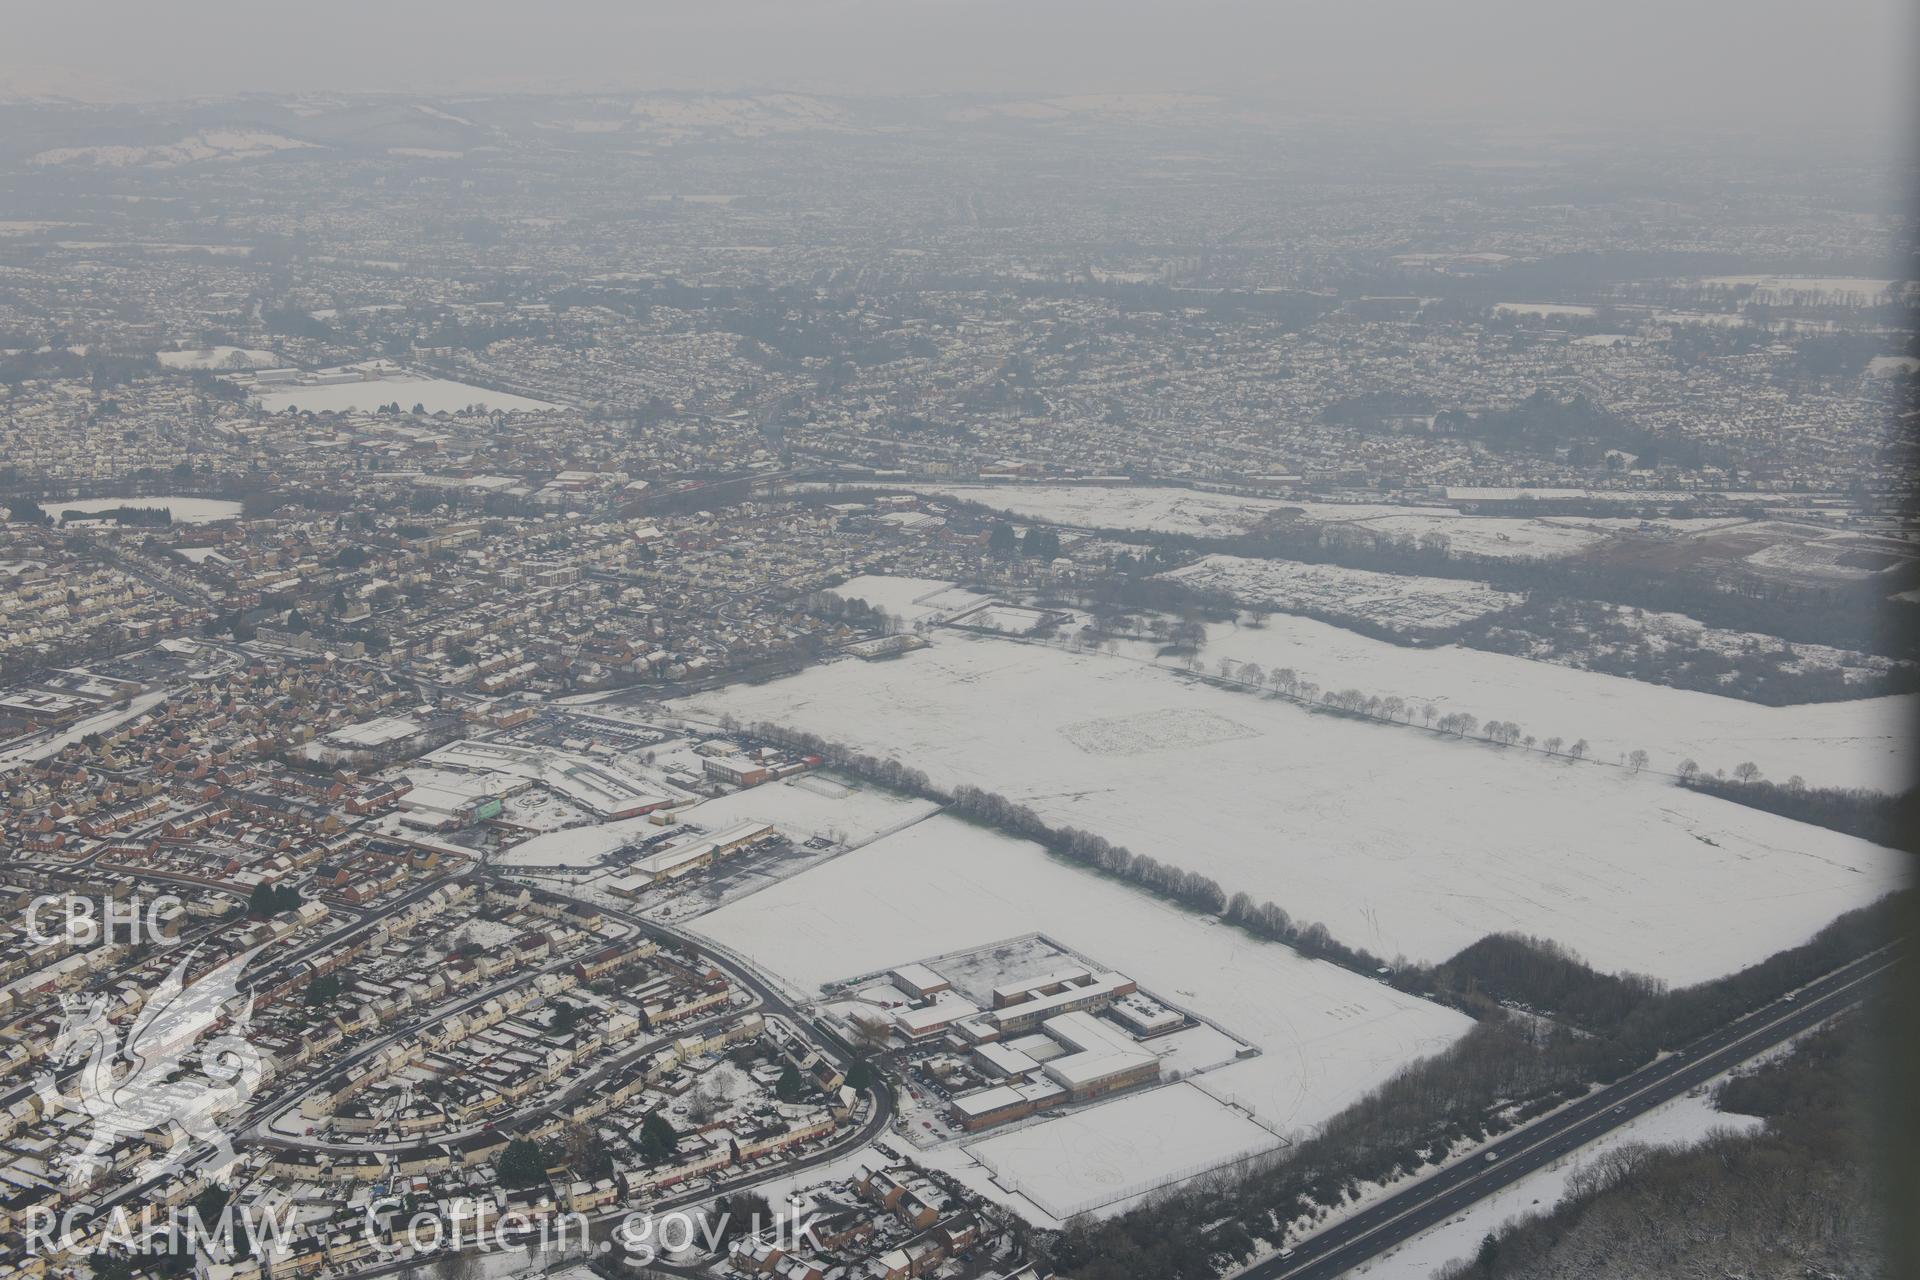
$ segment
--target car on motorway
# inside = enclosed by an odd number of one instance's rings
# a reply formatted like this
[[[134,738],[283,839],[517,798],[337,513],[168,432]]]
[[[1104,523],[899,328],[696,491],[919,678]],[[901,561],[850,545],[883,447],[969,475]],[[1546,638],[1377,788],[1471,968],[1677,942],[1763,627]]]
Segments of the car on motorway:
[[[1493,1162],[1497,1160],[1498,1156],[1497,1151],[1488,1151],[1485,1155],[1484,1159],[1488,1162]]]

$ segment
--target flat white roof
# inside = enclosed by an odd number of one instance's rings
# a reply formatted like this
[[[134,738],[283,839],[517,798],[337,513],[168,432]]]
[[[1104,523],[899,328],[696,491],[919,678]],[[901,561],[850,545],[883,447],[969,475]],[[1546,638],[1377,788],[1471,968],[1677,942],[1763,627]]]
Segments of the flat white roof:
[[[905,984],[905,989],[915,993],[936,991],[951,986],[950,982],[936,971],[923,964],[913,963],[898,967],[890,971],[897,984]]]
[[[325,736],[328,741],[344,745],[375,746],[402,739],[419,731],[422,726],[409,716],[387,716],[377,718],[358,725],[344,727]]]
[[[1082,1010],[1050,1019],[1043,1025],[1049,1034],[1077,1051],[1048,1063],[1043,1067],[1047,1075],[1070,1088],[1078,1088],[1158,1061],[1155,1055],[1142,1051],[1131,1037]]]
[[[896,1011],[894,1017],[896,1024],[907,1030],[916,1030],[943,1025],[978,1012],[977,1005],[951,992],[942,992],[932,1003],[922,1008]]]
[[[999,1026],[1017,1019],[1023,1020],[1044,1014],[1046,1010],[1091,997],[1097,997],[1131,981],[1123,976],[1115,973],[1103,973],[1096,976],[1094,981],[1083,985],[1071,985],[1057,993],[1032,999],[990,1011],[989,1015]]]
[[[998,1042],[989,1042],[978,1047],[975,1051],[980,1058],[997,1071],[1009,1076],[1021,1076],[1029,1074],[1039,1069],[1040,1063],[1024,1052]]]
[[[1001,983],[994,986],[992,993],[996,1000],[1010,998],[1047,986],[1078,981],[1088,977],[1090,970],[1077,966],[1057,970],[1042,974]]]
[[[963,1115],[977,1117],[1023,1103],[1044,1104],[1064,1097],[1066,1091],[1052,1082],[1041,1081],[1020,1084],[995,1086],[956,1098],[952,1102],[953,1107]]]

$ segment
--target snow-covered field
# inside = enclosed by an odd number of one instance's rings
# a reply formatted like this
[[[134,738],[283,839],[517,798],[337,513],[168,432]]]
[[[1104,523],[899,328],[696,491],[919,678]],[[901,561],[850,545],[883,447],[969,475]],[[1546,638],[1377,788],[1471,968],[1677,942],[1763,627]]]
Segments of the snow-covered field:
[[[1189,566],[1160,575],[1198,589],[1227,592],[1246,605],[1266,604],[1278,609],[1311,609],[1333,615],[1360,619],[1398,631],[1451,628],[1520,603],[1521,597],[1476,581],[1386,574],[1329,565],[1209,555]]]
[[[1751,760],[1775,781],[1801,775],[1809,784],[1899,790],[1908,785],[1917,762],[1907,728],[1920,709],[1920,698],[1905,696],[1776,707],[1457,646],[1412,649],[1310,619],[1277,614],[1263,628],[1214,624],[1202,655],[1211,670],[1219,658],[1256,663],[1268,671],[1285,667],[1329,690],[1355,688],[1375,697],[1399,696],[1418,709],[1432,703],[1438,715],[1464,710],[1480,719],[1511,720],[1539,738],[1588,739],[1593,759],[1613,761],[1637,748],[1649,751],[1651,769],[1669,772],[1688,757],[1711,772]]]
[[[948,632],[931,647],[886,664],[830,663],[780,681],[701,694],[682,705],[689,713],[775,721],[915,764],[940,784],[972,783],[1033,806],[1050,824],[1087,828],[1139,852],[1215,878],[1228,893],[1243,890],[1383,956],[1439,961],[1488,933],[1515,930],[1557,939],[1603,969],[1643,971],[1679,984],[1717,976],[1803,941],[1840,913],[1876,899],[1903,881],[1906,858],[1847,836],[1675,788],[1665,778],[1309,711],[1279,699],[1213,688],[1138,661]],[[898,914],[885,897],[855,883],[846,891],[861,907],[844,924]],[[951,907],[936,898],[910,921],[919,936]],[[1586,731],[1547,723],[1546,706],[1528,728],[1573,737]],[[1670,731],[1698,704],[1676,701]],[[905,957],[941,949],[924,935]],[[1559,702],[1550,713],[1573,719],[1583,708]],[[994,893],[1003,900],[1025,892],[1012,882]],[[1019,931],[982,929],[971,942]],[[778,923],[787,932],[808,928],[798,919]],[[1235,732],[1196,732],[1225,721]],[[876,967],[850,962],[842,974]],[[1154,723],[1169,729],[1156,746]]]
[[[1803,541],[1774,543],[1745,557],[1746,563],[1757,568],[1781,570],[1797,576],[1857,581],[1867,580],[1909,563],[1903,554],[1881,552],[1878,546],[1837,534]],[[1864,555],[1864,563],[1856,562]]]
[[[243,509],[240,502],[215,499],[169,496],[131,498],[105,498],[43,504],[43,508],[58,521],[68,514],[84,516],[122,507],[166,508],[176,523],[191,524],[206,523],[239,517]]]
[[[941,814],[722,907],[689,926],[803,989],[1035,931],[1132,977],[1145,989],[1216,1021],[1265,1052],[1199,1076],[1209,1093],[1249,1107],[1283,1133],[1320,1123],[1382,1082],[1401,1064],[1444,1047],[1469,1027],[1464,1016],[1174,907],[1137,890],[1054,859],[1038,847]]]
[[[1451,553],[1503,558],[1551,558],[1575,554],[1603,540],[1603,534],[1554,521],[1531,519],[1462,516],[1456,513],[1429,514],[1424,513],[1383,516],[1349,522],[1358,527],[1392,539],[1420,539],[1435,536],[1447,538]]]
[[[1027,519],[1088,528],[1111,528],[1222,537],[1243,534],[1264,518],[1287,505],[1275,499],[1236,496],[1160,486],[1084,486],[1001,484],[997,485],[909,486],[917,491],[981,504]]]
[[[1188,1082],[1126,1096],[1107,1104],[994,1136],[968,1146],[968,1153],[991,1171],[1002,1188],[1031,1198],[1056,1218],[1066,1218],[1139,1195],[1169,1182],[1182,1181],[1223,1163],[1263,1154],[1280,1146],[1278,1137]]]
[[[963,589],[951,583],[939,580],[879,575],[859,576],[832,590],[832,594],[848,600],[861,600],[873,607],[900,618],[909,624],[925,619],[944,619],[975,608],[990,601],[991,597]]]
[[[368,412],[397,401],[405,411],[422,404],[427,412],[456,412],[478,404],[491,411],[538,411],[556,407],[546,402],[443,379],[414,376],[378,378],[359,382],[320,385],[279,387],[254,391],[254,399],[269,413],[300,411],[320,412],[358,410]]]
[[[1140,530],[1206,537],[1230,537],[1249,532],[1269,517],[1288,514],[1306,524],[1337,524],[1370,530],[1386,537],[1419,539],[1433,533],[1447,537],[1454,553],[1507,558],[1550,558],[1576,554],[1604,540],[1607,533],[1644,533],[1640,520],[1616,521],[1610,530],[1591,520],[1472,516],[1454,507],[1372,503],[1347,503],[1241,496],[1155,486],[1120,486],[993,484],[989,485],[911,485],[905,487],[928,496],[962,499],[1005,511],[1014,517],[1083,528]],[[1709,525],[1704,521],[1656,521],[1655,530],[1676,532],[1679,525]],[[1711,521],[1714,526],[1740,521]]]
[[[1681,1148],[1696,1145],[1717,1130],[1748,1132],[1763,1124],[1758,1118],[1716,1111],[1705,1094],[1681,1096],[1640,1116],[1573,1153],[1521,1179],[1465,1209],[1455,1219],[1439,1224],[1354,1270],[1351,1274],[1381,1280],[1427,1280],[1439,1266],[1474,1255],[1485,1235],[1510,1222],[1548,1213],[1563,1196],[1572,1177],[1609,1151],[1628,1144]]]
[[[1009,635],[1027,635],[1038,629],[1047,619],[1047,614],[1041,610],[1001,604],[991,604],[948,619],[955,625],[981,629]]]

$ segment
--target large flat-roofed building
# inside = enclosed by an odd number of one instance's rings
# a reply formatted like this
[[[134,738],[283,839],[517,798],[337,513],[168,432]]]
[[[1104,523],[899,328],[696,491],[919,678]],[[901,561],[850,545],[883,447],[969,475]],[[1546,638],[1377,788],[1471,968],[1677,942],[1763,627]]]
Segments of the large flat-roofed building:
[[[1013,999],[987,1012],[985,1019],[1000,1036],[1026,1031],[1062,1014],[1103,1009],[1119,997],[1133,993],[1138,988],[1133,980],[1117,973],[1082,971],[1078,979],[1047,983],[1045,993],[1033,993],[1022,999]],[[996,988],[995,997],[1000,998],[1002,988]]]
[[[653,788],[643,780],[585,755],[550,747],[468,739],[453,742],[422,758],[420,765],[444,772],[464,773],[478,780],[496,794],[511,793],[510,784],[494,780],[514,779],[526,783],[537,783],[604,820],[639,816],[675,803],[682,798]]]
[[[897,1030],[910,1041],[924,1040],[945,1033],[958,1022],[979,1012],[977,1005],[951,991],[941,991],[928,1005],[894,1011],[893,1021]]]
[[[926,1000],[951,988],[951,982],[925,964],[913,963],[892,970],[889,974],[890,983],[905,993],[917,999]]]
[[[779,831],[770,824],[748,821],[712,834],[674,842],[656,852],[635,860],[626,874],[606,882],[609,891],[631,898],[650,886],[712,865],[723,858],[777,836]]]
[[[1188,1021],[1185,1014],[1167,1007],[1139,991],[1117,998],[1107,1012],[1136,1036],[1145,1037],[1162,1035],[1186,1026]]]
[[[1041,1069],[1041,1062],[1022,1050],[1000,1042],[990,1042],[975,1047],[974,1057],[991,1074],[1012,1081],[1020,1081],[1029,1078]]]
[[[995,1086],[956,1098],[951,1103],[952,1115],[962,1129],[971,1132],[1023,1118],[1067,1099],[1067,1091],[1052,1081],[1030,1082]]]
[[[1088,1099],[1159,1079],[1159,1057],[1143,1050],[1127,1033],[1085,1012],[1075,1012],[1048,1019],[1044,1025],[1046,1033],[1075,1051],[1044,1064],[1041,1072],[1068,1092],[1075,1100]]]
[[[756,760],[738,756],[708,757],[703,762],[703,771],[707,776],[741,787],[755,786],[767,780],[770,775],[770,768]]]
[[[1084,967],[1075,966],[997,984],[991,992],[991,1007],[996,1009],[1027,1001],[1043,995],[1054,994],[1067,986],[1081,983],[1091,976],[1091,971]]]

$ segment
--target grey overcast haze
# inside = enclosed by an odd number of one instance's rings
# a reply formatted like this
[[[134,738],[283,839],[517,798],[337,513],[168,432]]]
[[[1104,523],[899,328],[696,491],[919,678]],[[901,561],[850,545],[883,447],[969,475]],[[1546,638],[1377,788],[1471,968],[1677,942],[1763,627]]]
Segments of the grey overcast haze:
[[[1510,117],[1541,125],[1600,127],[1662,119],[1713,128],[1884,132],[1907,115],[1905,75],[1914,57],[1913,5],[1902,0],[1637,0],[1577,4],[1528,0],[1282,0],[1149,4],[1134,0],[728,0],[708,4],[574,0],[529,5],[508,0],[337,0],[323,4],[221,0],[70,0],[56,4],[13,4],[0,61],[0,91],[110,101],[169,99],[248,92],[767,89],[846,94],[1208,92],[1258,99],[1286,111]]]
[[[1917,0],[0,0],[0,1280],[1888,1280],[1920,1269],[1920,734],[1920,165],[1914,164]]]

